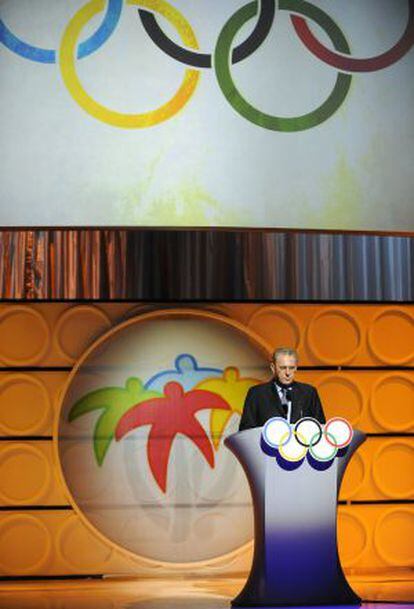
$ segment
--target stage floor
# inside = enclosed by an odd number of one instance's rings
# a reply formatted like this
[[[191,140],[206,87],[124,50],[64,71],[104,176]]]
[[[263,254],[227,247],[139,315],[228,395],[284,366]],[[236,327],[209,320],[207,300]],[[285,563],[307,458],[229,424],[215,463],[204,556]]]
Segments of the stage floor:
[[[108,578],[97,580],[12,581],[3,581],[0,585],[0,609],[227,609],[232,598],[237,595],[244,583],[244,579],[217,578],[207,579],[157,579],[139,580],[127,578]],[[348,577],[353,589],[365,600],[362,606],[366,609],[413,609],[414,595],[414,581],[412,572],[389,574],[385,579],[384,574],[360,577]]]

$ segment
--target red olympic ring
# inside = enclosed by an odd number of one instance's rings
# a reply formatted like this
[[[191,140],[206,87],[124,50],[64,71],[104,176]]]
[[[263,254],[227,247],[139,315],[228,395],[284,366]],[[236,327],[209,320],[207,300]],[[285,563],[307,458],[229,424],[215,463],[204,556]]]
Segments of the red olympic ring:
[[[389,50],[377,56],[368,58],[352,58],[344,56],[333,51],[324,46],[314,35],[309,28],[305,19],[296,15],[291,15],[291,20],[298,36],[302,42],[312,54],[324,62],[334,67],[339,70],[350,72],[370,72],[386,68],[396,62],[408,52],[414,43],[414,0],[409,0],[409,14],[406,28],[400,40]]]

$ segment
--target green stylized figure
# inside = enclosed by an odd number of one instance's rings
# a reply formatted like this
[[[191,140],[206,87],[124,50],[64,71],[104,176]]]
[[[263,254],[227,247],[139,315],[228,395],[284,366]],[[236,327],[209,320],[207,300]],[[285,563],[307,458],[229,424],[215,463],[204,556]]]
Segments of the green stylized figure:
[[[94,451],[97,463],[101,466],[114,436],[115,429],[122,416],[131,408],[147,400],[163,396],[157,392],[146,390],[141,380],[136,377],[129,377],[125,384],[125,388],[121,387],[106,387],[89,392],[74,404],[70,410],[68,418],[70,423],[81,416],[93,411],[102,409],[103,411],[96,423],[94,431]]]

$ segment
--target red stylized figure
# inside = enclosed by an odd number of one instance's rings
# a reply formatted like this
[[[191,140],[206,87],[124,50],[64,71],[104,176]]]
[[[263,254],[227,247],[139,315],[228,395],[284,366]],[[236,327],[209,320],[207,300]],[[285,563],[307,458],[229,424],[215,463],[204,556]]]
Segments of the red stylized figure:
[[[131,431],[141,426],[152,425],[148,439],[147,450],[149,466],[157,483],[164,493],[166,490],[168,463],[173,441],[176,435],[180,433],[188,437],[199,449],[211,467],[214,467],[214,455],[210,439],[201,425],[194,416],[199,410],[208,409],[217,409],[230,410],[228,403],[218,395],[209,391],[201,390],[192,390],[186,393],[180,384],[172,381],[166,384],[164,388],[164,397],[151,399],[140,403],[128,410],[119,421],[115,431],[115,439],[119,440]]]

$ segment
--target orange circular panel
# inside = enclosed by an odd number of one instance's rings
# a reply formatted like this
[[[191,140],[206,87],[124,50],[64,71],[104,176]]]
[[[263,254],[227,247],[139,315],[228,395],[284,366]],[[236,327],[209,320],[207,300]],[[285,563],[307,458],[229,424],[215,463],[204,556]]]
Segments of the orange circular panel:
[[[35,517],[28,514],[17,514],[6,517],[0,524],[0,568],[7,574],[20,575],[33,574],[40,571],[49,558],[52,545],[50,533],[44,524]]]
[[[387,563],[394,566],[412,566],[414,562],[414,511],[407,508],[396,508],[388,510],[378,521],[374,533],[374,543],[379,556]]]
[[[24,374],[14,374],[5,378],[0,384],[0,429],[9,435],[22,434],[30,435],[32,432],[41,430],[44,427],[50,416],[50,398],[46,388],[41,381],[34,377]]]
[[[270,306],[262,306],[259,310],[255,311],[248,321],[248,326],[258,334],[264,337],[266,341],[272,344],[274,348],[281,346],[298,349],[300,342],[300,330],[298,321],[293,315],[278,307]]]
[[[245,304],[243,303],[223,303],[212,307],[208,306],[208,310],[213,312],[216,311],[233,319],[234,319],[243,324],[248,325],[249,320],[254,312],[259,310],[262,306],[262,305],[250,303]]]
[[[315,357],[318,360],[325,363],[335,365],[344,364],[352,360],[358,352],[361,342],[361,331],[357,320],[345,310],[337,308],[338,309],[325,309],[315,315],[310,322],[307,331],[307,345],[309,350]]]
[[[408,431],[414,427],[414,383],[410,377],[402,374],[388,374],[379,379],[372,389],[371,406],[372,415],[377,423],[386,430],[398,432],[401,431]]]
[[[56,325],[54,337],[60,352],[67,358],[72,361],[78,357],[92,341],[111,327],[111,323],[106,314],[96,307],[87,305],[82,305],[73,307],[65,311],[60,317]]]
[[[71,568],[76,570],[87,571],[91,569],[101,569],[104,564],[109,560],[112,553],[112,548],[93,536],[89,530],[82,523],[76,516],[70,516],[60,530],[57,543],[58,551],[61,557]]]
[[[368,333],[368,341],[371,351],[381,362],[389,364],[402,364],[410,362],[414,357],[414,320],[413,316],[406,312],[399,309],[387,309],[376,316],[370,325]]]
[[[341,562],[344,567],[352,566],[357,563],[367,546],[368,542],[368,535],[365,523],[357,516],[341,510],[338,514],[338,546]]]
[[[37,503],[44,494],[48,488],[50,483],[50,465],[44,454],[37,448],[28,444],[18,443],[13,443],[2,450],[0,454],[0,499],[7,504],[14,504],[26,503],[33,504]]]
[[[340,499],[347,500],[351,499],[359,490],[365,482],[366,474],[366,466],[364,461],[359,453],[356,453],[347,466],[340,490]]]
[[[33,364],[39,362],[47,350],[49,345],[50,334],[48,325],[41,315],[35,309],[25,306],[11,306],[4,309],[0,312],[0,358],[4,363],[17,366]]]
[[[339,416],[345,418],[354,426],[358,421],[365,407],[365,401],[357,385],[345,377],[335,374],[326,376],[316,385],[328,420],[333,416]]]
[[[373,479],[378,489],[386,496],[395,499],[413,498],[414,494],[414,444],[403,440],[392,440],[380,448],[374,456],[372,465]]]

